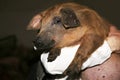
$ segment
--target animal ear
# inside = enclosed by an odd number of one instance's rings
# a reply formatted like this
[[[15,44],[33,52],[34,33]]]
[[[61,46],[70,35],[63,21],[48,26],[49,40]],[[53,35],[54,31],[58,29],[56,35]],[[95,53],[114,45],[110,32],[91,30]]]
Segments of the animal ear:
[[[35,30],[40,29],[40,25],[42,17],[41,15],[37,15],[35,16],[34,16],[27,27],[27,30]]]
[[[62,16],[62,22],[65,28],[72,28],[80,26],[80,22],[75,13],[72,9],[66,8],[64,8],[60,10],[60,12]]]

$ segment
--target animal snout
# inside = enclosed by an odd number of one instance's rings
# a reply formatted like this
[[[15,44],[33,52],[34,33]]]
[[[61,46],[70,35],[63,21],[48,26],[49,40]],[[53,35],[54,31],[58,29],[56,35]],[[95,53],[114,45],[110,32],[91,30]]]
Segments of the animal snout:
[[[43,40],[42,42],[41,38],[37,37],[33,42],[35,47],[38,48],[42,46],[43,46]]]
[[[38,50],[41,50],[46,51],[47,49],[47,51],[51,49],[54,45],[55,41],[48,38],[44,39],[40,37],[38,37],[32,42],[34,43],[34,47]]]

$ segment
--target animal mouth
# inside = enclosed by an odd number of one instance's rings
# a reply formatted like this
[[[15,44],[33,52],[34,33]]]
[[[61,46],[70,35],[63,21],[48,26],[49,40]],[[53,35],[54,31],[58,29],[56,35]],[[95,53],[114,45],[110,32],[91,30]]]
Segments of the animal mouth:
[[[52,48],[42,48],[34,46],[34,50],[46,53],[50,51]]]
[[[52,41],[45,43],[46,42],[38,43],[34,42],[34,50],[41,51],[46,53],[50,51],[54,46],[55,41],[53,39]]]

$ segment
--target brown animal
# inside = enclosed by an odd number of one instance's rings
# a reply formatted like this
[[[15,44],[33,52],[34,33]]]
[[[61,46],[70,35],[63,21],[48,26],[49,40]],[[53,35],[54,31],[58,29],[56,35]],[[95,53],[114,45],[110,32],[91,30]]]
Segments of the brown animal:
[[[81,66],[89,57],[98,47],[102,45],[104,41],[107,37],[109,32],[109,28],[110,24],[105,21],[100,15],[93,10],[85,6],[74,3],[63,3],[65,4],[60,4],[52,7],[40,13],[33,17],[33,18],[28,26],[28,29],[32,29],[37,30],[39,31],[37,37],[34,41],[34,43],[38,50],[42,50],[44,52],[50,52],[48,59],[48,61],[52,61],[56,59],[56,57],[60,55],[60,52],[61,48],[65,47],[72,46],[79,44],[81,44],[81,45],[78,50],[74,59],[70,65],[67,69],[63,74],[66,75],[68,75],[68,78],[66,79],[70,80],[79,79],[80,74],[81,70]]]

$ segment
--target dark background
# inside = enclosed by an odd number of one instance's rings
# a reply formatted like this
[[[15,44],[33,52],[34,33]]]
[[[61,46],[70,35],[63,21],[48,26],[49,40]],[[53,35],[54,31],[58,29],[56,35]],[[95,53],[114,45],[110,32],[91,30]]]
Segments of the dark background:
[[[58,3],[68,2],[71,1],[79,3],[87,6],[91,8],[96,10],[99,14],[105,18],[111,23],[118,27],[120,30],[120,15],[120,11],[119,6],[120,8],[119,0],[0,0],[0,80],[25,80],[28,76],[30,71],[30,67],[38,60],[39,60],[39,53],[38,53],[33,50],[33,46],[32,41],[34,39],[36,32],[32,31],[27,31],[26,28],[29,22],[33,16],[39,12],[40,12],[45,9]]]

